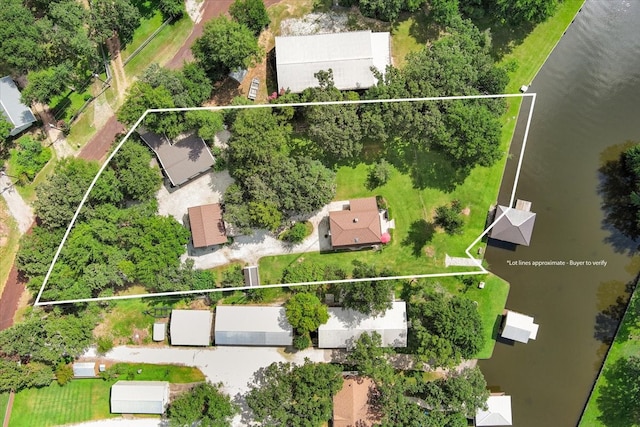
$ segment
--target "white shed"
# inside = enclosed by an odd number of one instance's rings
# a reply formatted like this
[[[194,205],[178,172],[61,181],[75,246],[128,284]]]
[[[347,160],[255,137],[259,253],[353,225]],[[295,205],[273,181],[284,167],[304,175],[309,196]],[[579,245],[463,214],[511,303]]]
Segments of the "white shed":
[[[170,328],[171,345],[196,346],[208,346],[211,342],[211,331],[213,316],[212,312],[208,310],[172,310]]]
[[[31,126],[37,120],[30,108],[21,101],[21,94],[15,83],[10,76],[6,76],[0,79],[0,112],[13,126],[10,135],[14,136]]]
[[[95,367],[96,363],[94,362],[77,362],[72,365],[73,373],[75,378],[91,378],[96,377]]]
[[[287,346],[292,345],[293,337],[293,328],[287,321],[284,307],[262,306],[217,306],[216,310],[215,323],[215,345],[265,346]]]
[[[512,426],[512,417],[511,396],[503,395],[491,395],[487,401],[487,410],[477,410],[475,419],[477,427],[492,426]]]
[[[117,381],[111,388],[111,413],[138,414],[163,414],[168,404],[170,391],[168,382],[164,381]]]
[[[327,323],[320,326],[318,330],[318,348],[347,348],[365,332],[369,333],[376,332],[382,337],[382,347],[407,347],[407,326],[406,303],[402,301],[392,302],[392,307],[383,314],[377,317],[366,315],[354,310],[339,308],[329,308],[329,319]]]
[[[508,310],[504,320],[503,330],[501,336],[508,339],[524,343],[526,343],[531,339],[536,340],[539,325],[534,323],[532,317]]]
[[[164,341],[166,334],[166,323],[154,323],[153,328],[153,341],[159,342],[160,341]]]

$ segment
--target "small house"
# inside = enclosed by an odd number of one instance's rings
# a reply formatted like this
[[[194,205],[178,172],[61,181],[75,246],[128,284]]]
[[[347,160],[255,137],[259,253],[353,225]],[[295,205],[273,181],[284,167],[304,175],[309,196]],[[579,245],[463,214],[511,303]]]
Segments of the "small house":
[[[167,381],[121,381],[116,382],[111,388],[111,395],[110,399],[111,409],[111,413],[130,414],[163,414],[168,406],[170,389]]]
[[[10,76],[6,76],[0,79],[0,109],[7,120],[13,127],[9,135],[14,136],[30,127],[33,123],[37,121],[31,109],[21,101],[21,93],[13,80]]]
[[[365,332],[370,333],[377,332],[381,337],[383,347],[407,347],[407,324],[406,303],[402,301],[392,302],[392,307],[383,314],[376,317],[363,314],[355,310],[333,307],[328,308],[329,316],[327,323],[319,326],[318,333],[318,348],[348,348]]]
[[[343,210],[329,212],[329,224],[330,228],[331,244],[334,249],[369,246],[382,243],[382,219],[375,197],[367,197],[369,198],[354,199],[349,201],[349,205]]]
[[[475,425],[479,427],[492,426],[512,426],[512,416],[511,397],[503,394],[492,394],[487,401],[487,410],[478,409],[476,414],[475,421]]]
[[[211,342],[211,332],[213,317],[212,311],[207,310],[172,310],[170,324],[170,331],[171,345],[192,346],[209,346]]]
[[[227,237],[220,204],[219,203],[210,204],[192,207],[188,207],[188,215],[191,231],[193,244],[194,248],[200,248],[223,244],[227,242]]]
[[[290,346],[293,342],[293,328],[286,318],[285,308],[276,306],[242,306],[222,305],[216,307],[214,341],[216,345],[259,346]]]
[[[539,325],[534,323],[532,317],[512,311],[508,310],[503,320],[503,326],[501,336],[504,338],[524,343],[527,343],[530,339],[535,340],[537,336]]]

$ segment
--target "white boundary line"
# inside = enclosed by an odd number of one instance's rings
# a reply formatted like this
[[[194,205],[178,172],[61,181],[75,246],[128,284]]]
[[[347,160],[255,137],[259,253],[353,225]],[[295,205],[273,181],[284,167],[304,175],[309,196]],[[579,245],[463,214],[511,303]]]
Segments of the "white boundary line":
[[[99,178],[119,150],[149,113],[198,111],[202,110],[215,111],[238,109],[315,106],[332,105],[364,104],[384,103],[417,102],[447,100],[511,98],[519,98],[532,97],[532,102],[528,117],[519,160],[514,181],[509,208],[502,214],[468,246],[465,252],[470,259],[474,260],[480,270],[464,272],[440,273],[386,277],[334,280],[315,282],[307,282],[265,285],[261,285],[260,288],[289,287],[325,284],[348,283],[376,280],[387,280],[410,279],[487,274],[488,272],[481,264],[481,260],[477,259],[470,254],[470,249],[488,233],[493,227],[511,208],[515,195],[522,164],[536,97],[535,93],[517,94],[479,95],[434,97],[400,98],[393,99],[313,102],[282,104],[254,104],[235,106],[147,109],[134,124],[101,166],[97,174],[90,184],[71,220],[56,251],[34,303],[34,306],[41,306],[80,303],[95,301],[101,301],[156,297],[185,295],[240,290],[257,289],[247,286],[198,290],[168,292],[78,299],[40,302],[40,300],[64,245],[91,191]]]

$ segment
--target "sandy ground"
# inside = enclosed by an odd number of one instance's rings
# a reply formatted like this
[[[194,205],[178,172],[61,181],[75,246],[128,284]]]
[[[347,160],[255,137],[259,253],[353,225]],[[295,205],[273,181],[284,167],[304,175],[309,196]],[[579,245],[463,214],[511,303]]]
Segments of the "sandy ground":
[[[311,13],[299,18],[292,18],[283,20],[280,27],[281,35],[286,36],[311,35],[315,34],[334,33],[348,31],[348,15],[344,13],[328,12],[326,13]]]
[[[5,173],[0,173],[0,192],[6,201],[10,213],[17,223],[21,234],[23,234],[30,228],[34,221],[35,217],[32,209],[28,204],[27,205],[14,187],[10,178]]]
[[[339,201],[328,204],[308,220],[314,227],[313,232],[302,243],[295,245],[290,245],[278,240],[268,230],[255,230],[252,236],[236,236],[233,243],[226,246],[194,250],[190,245],[187,254],[183,255],[182,260],[193,259],[195,268],[208,269],[239,261],[249,264],[256,264],[261,257],[267,256],[322,251],[330,249],[330,238],[328,234],[328,211],[341,210],[348,201]]]

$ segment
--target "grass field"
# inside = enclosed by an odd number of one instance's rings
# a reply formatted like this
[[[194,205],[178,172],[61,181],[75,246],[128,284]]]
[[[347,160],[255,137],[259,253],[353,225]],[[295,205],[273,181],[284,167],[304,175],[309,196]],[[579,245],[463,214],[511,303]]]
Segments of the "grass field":
[[[9,393],[0,393],[0,425],[4,425],[4,418],[9,398]]]
[[[124,61],[150,36],[161,26],[164,20],[162,14],[158,9],[151,16],[143,17],[140,22],[140,26],[134,31],[132,41],[120,52]]]
[[[637,396],[626,391],[630,387],[629,381],[637,382],[637,378],[631,379],[628,369],[625,364],[627,358],[632,355],[636,356],[640,355],[640,292],[636,289],[629,302],[627,310],[602,367],[579,423],[579,427],[606,426],[624,426],[639,425],[631,422],[631,412],[629,408],[637,407]]]
[[[66,385],[61,387],[55,382],[46,388],[24,390],[16,394],[9,427],[44,427],[117,417],[119,414],[111,414],[109,405],[110,387],[115,381],[105,381],[101,379],[75,379]],[[174,383],[190,383],[204,380],[204,375],[196,368],[180,366],[139,364],[119,364],[132,374],[123,374],[124,380],[164,380]],[[140,368],[142,373],[136,374]]]

